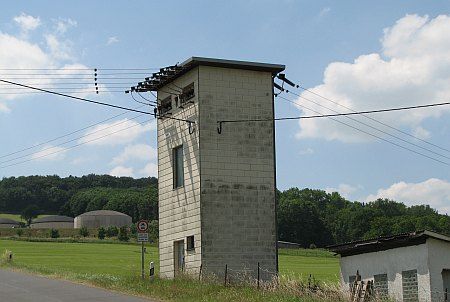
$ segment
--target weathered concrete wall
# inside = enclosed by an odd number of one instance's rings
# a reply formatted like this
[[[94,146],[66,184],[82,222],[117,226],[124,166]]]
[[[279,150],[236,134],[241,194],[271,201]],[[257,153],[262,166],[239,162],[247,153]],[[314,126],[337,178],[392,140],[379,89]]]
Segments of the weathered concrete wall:
[[[75,217],[74,222],[74,227],[77,228],[85,227],[88,228],[94,228],[114,226],[119,227],[126,226],[130,226],[132,223],[132,218],[127,215],[85,215]]]
[[[363,280],[373,280],[374,275],[383,274],[387,274],[389,295],[397,301],[403,301],[402,286],[402,271],[417,270],[418,290],[419,301],[423,302],[428,301],[436,301],[431,299],[430,290],[430,276],[428,266],[428,248],[426,243],[421,245],[405,247],[376,252],[344,257],[340,258],[341,274],[341,281],[344,289],[349,290],[349,276],[354,276],[358,270]]]
[[[443,301],[445,288],[443,282],[442,271],[445,269],[450,271],[450,243],[430,238],[427,241],[429,260],[428,258],[429,265],[431,288],[432,301]],[[450,288],[447,289],[450,291]]]
[[[32,223],[30,226],[30,228],[37,229],[52,229],[50,228],[57,229],[73,229],[74,227],[74,222],[44,222],[42,223]]]
[[[194,132],[190,135],[186,123],[168,118],[158,119],[158,151],[160,258],[160,275],[171,279],[174,275],[174,241],[184,240],[186,250],[186,237],[194,235],[195,240],[195,251],[185,252],[185,266],[187,272],[197,274],[202,264],[202,273],[222,276],[226,264],[232,277],[238,270],[256,277],[258,261],[262,268],[261,275],[263,279],[270,279],[277,271],[277,261],[275,215],[274,144],[273,122],[226,124],[221,135],[217,134],[217,120],[228,119],[273,118],[272,82],[271,73],[201,66],[190,71],[158,91],[158,98],[162,100],[179,88],[195,82],[195,96],[192,103],[182,109],[176,108],[174,100],[170,117],[196,120]],[[173,189],[173,148],[183,144],[184,155],[185,185],[177,189]]]
[[[201,247],[200,206],[199,146],[198,123],[194,127],[194,134],[189,134],[187,123],[167,118],[158,119],[158,179],[159,201],[159,239],[160,273],[161,277],[174,278],[174,241],[184,240],[185,250],[185,268],[188,273],[197,274],[201,264]],[[198,121],[198,68],[195,68],[165,87],[158,91],[158,99],[164,99],[180,87],[185,87],[194,81],[196,96],[190,100],[193,104],[184,105],[184,109],[176,108],[174,99],[172,102],[172,113],[171,117]],[[174,190],[173,181],[173,168],[172,164],[173,148],[183,145],[184,161],[184,186]],[[186,236],[194,236],[195,251],[186,252]]]
[[[244,273],[256,276],[258,261],[264,270],[261,274],[262,278],[269,279],[277,270],[276,232],[275,217],[274,141],[273,122],[229,123],[223,124],[222,135],[217,132],[217,120],[256,119],[273,119],[272,79],[271,73],[204,66],[200,66],[199,76],[200,116],[200,154],[201,188],[202,250],[203,271],[221,277],[224,273],[225,265],[228,265],[230,275]]]

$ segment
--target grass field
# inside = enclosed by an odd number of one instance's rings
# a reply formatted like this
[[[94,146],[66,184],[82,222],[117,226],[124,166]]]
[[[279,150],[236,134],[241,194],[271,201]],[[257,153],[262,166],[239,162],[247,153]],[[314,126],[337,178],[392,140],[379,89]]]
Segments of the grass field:
[[[128,276],[139,275],[140,269],[140,246],[133,244],[114,244],[34,242],[7,240],[0,240],[0,254],[6,249],[13,251],[16,263],[32,267],[43,267],[62,272],[109,274],[119,276]],[[279,261],[280,273],[295,278],[307,279],[309,274],[313,274],[317,281],[337,282],[339,269],[338,260],[328,252],[320,250],[288,250],[281,249],[279,253]],[[159,260],[156,245],[147,245],[146,265],[153,260],[157,269]]]
[[[279,250],[279,257],[280,272],[282,276],[289,276],[277,286],[271,285],[263,290],[259,290],[252,286],[224,286],[220,283],[206,281],[202,282],[190,279],[165,280],[157,278],[152,282],[140,280],[140,244],[82,243],[36,242],[9,240],[0,240],[0,255],[6,250],[13,251],[13,264],[2,263],[0,258],[0,266],[23,270],[58,278],[62,278],[137,295],[156,298],[169,301],[218,301],[222,302],[237,301],[271,301],[275,302],[344,301],[337,290],[338,270],[338,259],[328,252],[320,250]],[[316,281],[324,281],[332,286],[325,286],[319,293],[306,291],[304,283],[310,273],[314,274]],[[153,260],[158,270],[158,255],[156,246],[148,244],[146,258],[146,272],[148,272],[148,263]]]
[[[15,220],[21,222],[25,222],[25,221],[21,219],[20,214],[12,214],[0,213],[0,218],[7,218]],[[38,215],[38,218],[48,216],[50,215]]]

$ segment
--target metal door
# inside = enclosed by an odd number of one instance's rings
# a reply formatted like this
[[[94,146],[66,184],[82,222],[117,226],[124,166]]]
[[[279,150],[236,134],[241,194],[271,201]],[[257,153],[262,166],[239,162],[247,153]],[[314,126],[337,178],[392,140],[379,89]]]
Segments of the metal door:
[[[181,241],[175,241],[174,244],[174,265],[175,275],[177,275],[179,273],[184,271],[184,240],[179,240]]]

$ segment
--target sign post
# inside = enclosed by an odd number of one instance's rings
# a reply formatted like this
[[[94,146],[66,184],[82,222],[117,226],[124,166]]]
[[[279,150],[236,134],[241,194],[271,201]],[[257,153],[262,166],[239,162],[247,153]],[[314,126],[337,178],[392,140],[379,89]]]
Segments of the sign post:
[[[145,278],[144,265],[144,242],[148,242],[148,232],[147,234],[148,228],[148,221],[144,220],[140,220],[137,224],[137,232],[138,230],[137,237],[137,241],[142,243],[141,244],[141,276],[143,280]]]

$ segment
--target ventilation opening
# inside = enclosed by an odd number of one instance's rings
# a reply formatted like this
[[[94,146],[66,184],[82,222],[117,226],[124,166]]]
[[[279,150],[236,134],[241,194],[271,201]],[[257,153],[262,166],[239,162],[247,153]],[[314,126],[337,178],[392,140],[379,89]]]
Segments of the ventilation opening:
[[[189,103],[193,103],[194,102],[190,101],[194,96],[195,98],[195,92],[194,83],[191,83],[183,88],[182,90],[182,94],[180,96],[180,107]]]

